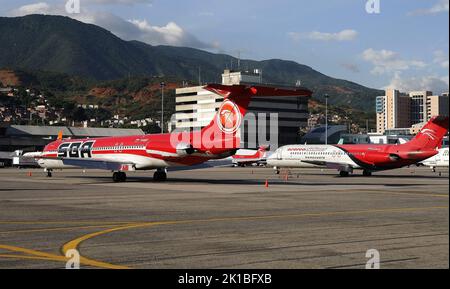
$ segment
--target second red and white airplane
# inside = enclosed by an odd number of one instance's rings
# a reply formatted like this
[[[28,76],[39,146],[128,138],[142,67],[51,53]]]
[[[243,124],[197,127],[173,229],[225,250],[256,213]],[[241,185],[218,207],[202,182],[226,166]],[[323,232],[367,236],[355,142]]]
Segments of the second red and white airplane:
[[[362,145],[290,145],[279,148],[272,156],[267,159],[267,164],[273,167],[279,172],[279,168],[301,168],[322,167],[338,170],[343,177],[347,176],[355,170],[363,170],[363,175],[370,176],[372,172],[395,169],[420,163],[420,162],[436,155],[442,146],[443,137],[447,134],[449,125],[449,118],[446,116],[438,116],[432,118],[417,135],[414,139],[404,144],[392,145],[360,144]]]
[[[268,155],[268,150],[271,146],[261,146],[257,151],[253,150],[240,150],[233,156],[232,157],[232,162],[233,166],[238,166],[242,167],[256,165],[265,165]]]
[[[113,172],[113,180],[117,182],[126,181],[126,172],[138,170],[155,170],[154,181],[165,181],[167,177],[167,169],[190,169],[203,166],[208,167],[207,161],[224,159],[234,155],[240,147],[240,136],[239,129],[246,113],[252,97],[302,96],[310,97],[312,92],[305,89],[280,89],[271,87],[238,85],[228,86],[212,84],[204,88],[225,98],[216,116],[208,126],[199,131],[187,132],[178,132],[167,134],[147,135],[85,139],[60,139],[47,145],[39,156],[35,156],[38,160],[38,164],[45,169],[51,178],[53,169],[61,169],[73,167],[108,170]]]

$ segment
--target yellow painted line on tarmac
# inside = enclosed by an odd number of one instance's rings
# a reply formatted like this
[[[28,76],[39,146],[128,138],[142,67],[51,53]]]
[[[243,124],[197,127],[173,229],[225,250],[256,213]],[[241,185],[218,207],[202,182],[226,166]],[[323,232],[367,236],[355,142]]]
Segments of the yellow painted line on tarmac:
[[[62,262],[66,263],[69,259],[64,256],[60,255],[53,254],[40,251],[28,249],[20,247],[0,244],[0,249],[15,252],[26,254],[26,255],[2,254],[0,254],[0,257],[6,258],[23,259],[32,259],[53,261]],[[115,265],[104,262],[92,260],[92,261],[84,257],[80,257],[80,264],[102,268],[111,269],[128,269],[125,266]]]
[[[0,254],[0,258],[6,258],[17,259],[36,260],[41,260],[59,262],[63,260],[59,260],[51,258],[34,256],[19,255],[11,254]],[[66,262],[66,260],[63,261]]]
[[[36,225],[41,224],[45,225],[46,224],[85,224],[89,225],[89,224],[93,225],[98,224],[96,225],[109,224],[115,224],[119,225],[124,224],[128,224],[131,222],[117,222],[113,221],[109,222],[103,221],[82,221],[72,220],[68,220],[66,221],[0,221],[0,224],[15,224],[32,225]]]
[[[82,242],[100,236],[119,231],[163,225],[174,225],[185,224],[204,223],[230,221],[245,221],[271,219],[293,218],[310,217],[332,216],[341,215],[354,215],[392,212],[390,213],[400,212],[423,211],[444,209],[448,210],[449,206],[436,206],[434,207],[410,208],[402,208],[380,209],[366,210],[344,211],[313,213],[277,215],[240,217],[218,218],[191,220],[168,221],[137,223],[127,225],[109,229],[84,235],[63,245],[62,251],[65,255],[68,250],[73,249],[80,251],[80,246]],[[130,267],[117,265],[91,259],[80,255],[80,260],[85,264],[97,267],[112,269],[127,269]]]
[[[343,215],[352,215],[389,212],[393,213],[398,212],[423,211],[444,209],[448,210],[449,206],[437,206],[435,207],[409,208],[375,209],[371,210],[340,211],[330,212],[309,213],[297,214],[276,215],[258,216],[232,217],[190,220],[145,222],[137,223],[127,223],[127,225],[123,225],[84,235],[63,245],[62,250],[64,255],[68,250],[73,249],[79,250],[81,243],[85,241],[102,235],[106,235],[114,232],[146,227],[165,225],[174,225],[187,224],[234,221],[246,221],[272,219],[293,218],[330,216]],[[5,254],[0,254],[0,258],[32,259],[52,261],[65,262],[69,260],[64,256],[19,247],[0,244],[0,249],[25,254],[27,255]],[[129,267],[122,265],[117,265],[80,256],[80,264],[101,268],[112,269],[128,269]]]
[[[62,250],[64,256],[68,250],[74,249],[79,251],[79,245],[86,240],[102,235],[118,231],[130,229],[139,227],[144,226],[150,226],[150,224],[130,224],[130,225],[113,228],[97,232],[92,233],[82,236],[67,243],[63,245]],[[91,266],[109,269],[129,269],[129,267],[125,266],[111,264],[109,263],[96,260],[85,257],[80,255],[80,262]]]
[[[105,225],[88,226],[68,227],[47,228],[33,229],[18,230],[4,231],[0,231],[0,234],[7,234],[26,233],[47,232],[56,231],[66,231],[79,230],[97,228],[113,227],[117,227],[119,225],[115,224],[108,224],[110,225],[105,224]]]
[[[22,253],[30,255],[34,257],[44,258],[56,261],[63,261],[65,262],[69,259],[64,256],[53,254],[35,250],[28,249],[20,247],[5,245],[0,244],[0,249],[6,250],[9,251]]]

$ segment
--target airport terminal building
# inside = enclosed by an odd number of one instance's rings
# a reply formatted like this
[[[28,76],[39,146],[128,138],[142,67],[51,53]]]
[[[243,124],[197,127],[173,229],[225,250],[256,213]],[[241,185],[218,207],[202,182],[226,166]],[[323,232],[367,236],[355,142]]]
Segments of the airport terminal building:
[[[93,128],[71,127],[36,126],[18,125],[7,125],[3,126],[0,126],[0,162],[8,164],[11,162],[13,156],[11,152],[18,151],[28,152],[41,151],[49,143],[55,141],[59,133],[62,132],[64,138],[70,138],[74,139],[87,138],[134,135],[141,135],[146,134],[140,129],[126,129],[104,128]]]
[[[309,97],[277,97],[271,98],[253,98],[250,104],[247,116],[251,115],[255,116],[259,116],[258,121],[262,117],[266,117],[266,128],[250,126],[248,121],[245,121],[241,138],[243,148],[255,149],[261,144],[250,139],[250,135],[256,136],[256,140],[260,139],[258,132],[267,134],[265,140],[270,140],[270,113],[278,113],[278,142],[279,146],[298,143],[300,141],[299,128],[306,127],[309,116],[308,103]],[[188,130],[201,129],[209,124],[218,110],[223,100],[221,96],[203,89],[203,86],[191,87],[180,88],[176,90],[176,101],[175,128],[183,130]],[[252,72],[248,72],[225,70],[222,76],[222,84],[227,85],[237,85],[241,84],[258,85],[262,85],[262,76],[260,71],[256,70]],[[297,89],[300,87],[287,87]]]

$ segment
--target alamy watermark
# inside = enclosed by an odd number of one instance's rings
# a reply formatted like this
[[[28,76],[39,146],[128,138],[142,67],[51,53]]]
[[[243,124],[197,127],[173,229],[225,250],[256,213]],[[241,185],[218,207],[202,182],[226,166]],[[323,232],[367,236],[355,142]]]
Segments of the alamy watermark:
[[[66,13],[71,14],[80,14],[81,12],[81,0],[67,0],[65,7]]]
[[[80,269],[80,254],[78,250],[74,249],[71,249],[67,251],[65,255],[68,260],[66,263],[66,269]]]
[[[380,14],[381,12],[381,0],[367,0],[365,8],[367,13],[370,14]]]
[[[366,258],[368,258],[369,259],[366,264],[366,269],[380,269],[380,254],[378,250],[375,249],[371,249],[366,252]]]
[[[248,113],[243,117],[237,113],[233,115],[228,113],[224,114],[219,111],[215,117],[212,124],[202,129],[199,128],[192,131],[188,129],[194,126],[193,122],[192,115],[188,114],[178,113],[172,116],[171,123],[177,123],[178,128],[172,131],[170,141],[172,147],[177,147],[181,144],[192,144],[193,147],[207,151],[238,148],[245,142],[247,148],[255,148],[259,146],[270,146],[271,150],[279,148],[279,122],[278,113]]]

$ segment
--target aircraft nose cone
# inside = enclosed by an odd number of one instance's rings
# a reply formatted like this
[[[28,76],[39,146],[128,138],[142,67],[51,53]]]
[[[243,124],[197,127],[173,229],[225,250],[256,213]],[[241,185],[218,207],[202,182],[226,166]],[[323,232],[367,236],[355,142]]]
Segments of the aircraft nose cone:
[[[275,160],[276,159],[277,151],[275,152],[266,159],[268,160]]]

